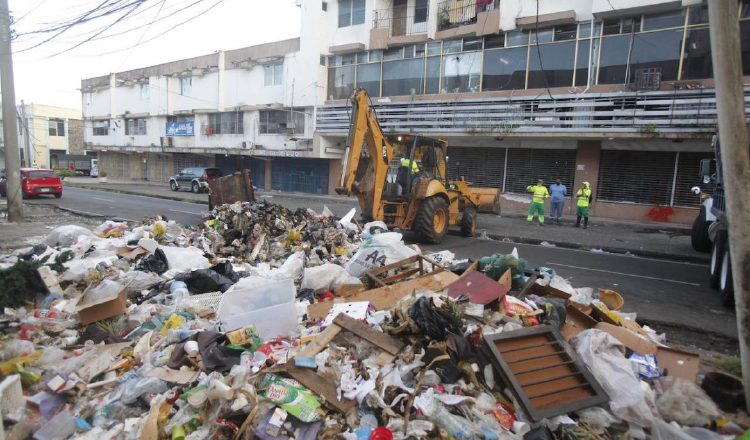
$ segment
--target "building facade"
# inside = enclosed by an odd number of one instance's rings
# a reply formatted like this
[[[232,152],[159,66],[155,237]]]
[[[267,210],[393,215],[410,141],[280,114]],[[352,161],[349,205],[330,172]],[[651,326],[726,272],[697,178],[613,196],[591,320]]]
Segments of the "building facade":
[[[101,152],[101,167],[113,176],[164,181],[182,166],[215,165],[227,171],[250,166],[258,187],[331,194],[339,178],[350,117],[349,96],[357,86],[368,90],[385,132],[421,134],[448,139],[449,176],[501,189],[505,211],[526,209],[525,187],[540,178],[549,181],[559,178],[572,192],[584,181],[590,182],[594,193],[593,215],[631,220],[664,219],[690,223],[700,202],[689,190],[699,183],[699,160],[712,157],[710,138],[716,130],[716,101],[713,87],[707,7],[701,0],[298,0],[302,15],[300,38],[194,58],[82,81],[87,147]],[[745,75],[750,75],[750,0],[727,2],[739,9]]]
[[[75,109],[36,104],[17,105],[18,125],[18,142],[21,161],[21,165],[25,167],[35,166],[33,167],[47,168],[51,167],[57,155],[74,154],[83,154],[83,127],[80,110]],[[0,169],[5,168],[4,157],[4,148],[2,136],[2,127],[0,127]]]

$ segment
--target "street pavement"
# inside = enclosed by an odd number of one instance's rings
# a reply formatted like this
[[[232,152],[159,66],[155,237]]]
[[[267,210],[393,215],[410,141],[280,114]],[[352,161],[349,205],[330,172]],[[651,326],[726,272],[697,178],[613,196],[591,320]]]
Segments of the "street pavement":
[[[521,257],[527,259],[530,267],[547,266],[554,268],[561,276],[568,278],[575,287],[611,288],[621,293],[625,299],[625,311],[638,313],[639,321],[673,324],[733,338],[737,337],[735,312],[722,307],[717,293],[707,285],[707,264],[649,258],[587,250],[484,239],[465,239],[452,232],[440,246],[425,246],[431,250],[451,249],[460,258],[477,258],[495,253],[509,253],[516,246]],[[207,210],[206,205],[133,195],[66,187],[62,199],[44,198],[25,201],[31,204],[47,204],[86,214],[137,221],[146,216],[163,215],[181,224],[189,225],[198,223],[202,212]],[[351,205],[313,198],[288,197],[278,195],[266,199],[293,209],[304,207],[320,211],[325,203],[337,216],[345,213]],[[557,227],[529,227],[535,231],[546,231]],[[562,232],[570,234],[575,228],[559,227]],[[704,337],[696,331],[696,337]]]

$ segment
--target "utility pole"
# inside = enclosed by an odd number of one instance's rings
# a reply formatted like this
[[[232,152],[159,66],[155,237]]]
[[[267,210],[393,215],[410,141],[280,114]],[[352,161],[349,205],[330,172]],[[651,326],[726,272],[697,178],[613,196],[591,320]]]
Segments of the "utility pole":
[[[30,167],[32,163],[31,159],[30,136],[30,132],[26,112],[24,100],[21,100],[21,112],[22,122],[24,129],[22,131],[22,135],[24,138],[24,150],[25,160],[23,161],[25,166]]]
[[[750,191],[750,147],[747,130],[745,113],[743,79],[737,9],[728,2],[717,0],[710,0],[709,5],[710,35],[717,104],[723,179],[729,228],[729,238],[742,370],[743,374],[745,395],[750,397]]]
[[[14,81],[12,59],[10,17],[8,0],[0,0],[0,90],[2,101],[2,109],[4,137],[7,186],[8,220],[12,222],[18,222],[23,221],[23,208],[20,184],[20,158],[19,158],[17,113],[15,101]]]

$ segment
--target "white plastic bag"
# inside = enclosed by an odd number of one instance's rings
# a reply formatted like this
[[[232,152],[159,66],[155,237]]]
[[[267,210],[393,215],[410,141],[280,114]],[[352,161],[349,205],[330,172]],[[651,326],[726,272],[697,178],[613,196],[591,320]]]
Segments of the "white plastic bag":
[[[305,252],[303,251],[299,251],[289,256],[280,268],[270,270],[269,277],[277,280],[288,279],[298,279],[303,276]]]
[[[335,289],[342,285],[354,284],[357,285],[361,284],[359,279],[351,275],[342,267],[335,264],[328,263],[320,266],[304,269],[304,275],[301,286],[302,289],[314,289],[312,290],[324,289],[328,290]]]
[[[199,249],[195,247],[186,247],[186,248],[171,246],[160,246],[160,249],[163,251],[168,263],[169,269],[179,272],[183,272],[191,270],[201,269],[205,269],[211,266],[209,261],[203,256],[203,252]]]
[[[705,392],[695,384],[686,380],[680,379],[675,379],[673,383],[666,390],[656,401],[657,407],[663,418],[668,421],[674,421],[683,425],[702,426],[707,424],[720,416],[720,412],[717,406]]]
[[[347,272],[353,276],[358,277],[367,272],[396,262],[417,254],[415,251],[404,244],[402,240],[402,234],[394,232],[388,232],[375,235],[366,240],[348,263],[346,267]]]
[[[46,244],[53,247],[61,246],[64,247],[70,246],[76,243],[81,236],[90,237],[94,237],[94,234],[88,229],[75,225],[64,225],[56,228],[49,232],[45,240]]]
[[[127,272],[120,275],[117,280],[119,282],[125,286],[129,292],[139,292],[142,290],[148,289],[161,281],[161,277],[154,273],[150,272],[134,271]]]
[[[590,329],[582,332],[570,341],[578,354],[610,398],[610,410],[618,417],[639,426],[647,427],[651,425],[651,421],[655,416],[648,405],[647,398],[641,387],[640,380],[631,368],[629,360],[624,357],[625,348],[619,341],[607,333],[594,329]]]

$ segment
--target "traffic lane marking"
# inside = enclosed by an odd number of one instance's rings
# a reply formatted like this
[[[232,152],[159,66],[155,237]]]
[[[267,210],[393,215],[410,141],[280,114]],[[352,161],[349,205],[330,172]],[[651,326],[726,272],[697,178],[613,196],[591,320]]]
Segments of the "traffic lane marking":
[[[664,278],[654,277],[642,275],[619,272],[608,270],[595,269],[591,268],[584,267],[551,262],[544,263],[548,265],[558,266],[582,270],[599,272],[612,274],[632,277],[653,280],[661,281],[697,287],[701,286],[700,284]]]

